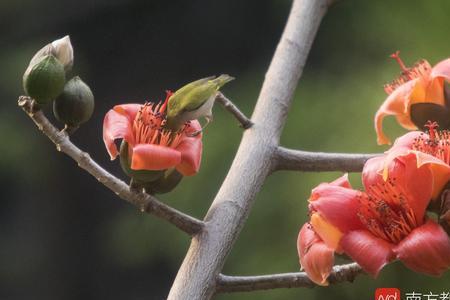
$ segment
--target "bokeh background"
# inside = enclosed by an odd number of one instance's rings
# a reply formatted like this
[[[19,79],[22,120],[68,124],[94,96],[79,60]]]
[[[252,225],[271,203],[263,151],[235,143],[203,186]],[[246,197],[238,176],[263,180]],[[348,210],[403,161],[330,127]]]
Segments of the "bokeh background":
[[[138,101],[163,99],[165,89],[175,89],[188,82],[211,74],[229,73],[238,78],[223,89],[225,93],[249,115],[255,104],[261,84],[284,25],[291,1],[269,0],[192,1],[100,0],[95,1],[19,0],[1,0],[0,5],[0,216],[0,299],[16,300],[27,299],[164,299],[189,246],[189,239],[173,227],[128,205],[84,172],[37,131],[33,123],[17,106],[17,97],[22,94],[22,75],[32,55],[46,43],[69,33],[75,50],[74,75],[80,75],[93,89],[96,99],[94,117],[73,136],[73,141],[114,174],[126,180],[117,161],[109,161],[101,138],[103,115],[115,104]],[[309,150],[348,152],[378,152],[386,149],[376,145],[372,121],[375,111],[386,97],[381,86],[399,73],[398,65],[387,56],[398,49],[408,65],[423,57],[433,64],[449,56],[450,1],[386,0],[369,1],[343,0],[332,7],[321,26],[299,85],[282,139],[283,146]],[[258,196],[252,212],[225,266],[224,273],[244,275],[299,271],[296,240],[299,228],[307,219],[307,200],[312,186],[338,177],[340,173],[279,172],[269,178]],[[205,214],[229,167],[240,141],[242,132],[232,117],[217,105],[215,109],[215,121],[206,129],[202,169],[197,176],[185,179],[174,192],[160,197],[164,202],[199,218]],[[413,273],[397,262],[385,268],[377,280],[362,275],[353,283],[346,283],[324,288],[279,290],[221,295],[216,299],[372,299],[376,287],[398,287],[404,292],[440,293],[449,290],[450,271],[440,279]],[[390,118],[385,127],[392,137],[404,131]],[[351,180],[356,187],[360,186],[359,174],[351,174]]]

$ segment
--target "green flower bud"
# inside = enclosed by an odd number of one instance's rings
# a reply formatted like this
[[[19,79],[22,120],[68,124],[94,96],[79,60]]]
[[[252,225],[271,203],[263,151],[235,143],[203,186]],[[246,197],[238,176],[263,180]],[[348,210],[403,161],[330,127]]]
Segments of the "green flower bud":
[[[119,157],[121,166],[126,175],[133,178],[134,182],[140,185],[159,179],[160,177],[164,175],[165,170],[152,171],[150,170],[132,170],[130,166],[131,166],[131,161],[129,157],[128,143],[123,139],[120,148],[120,153]]]
[[[63,65],[52,55],[44,56],[34,64],[28,67],[23,77],[23,85],[25,92],[39,104],[44,105],[56,98],[63,90],[65,81],[65,74]]]
[[[76,128],[81,124],[89,120],[94,110],[94,97],[90,88],[77,76],[66,83],[62,92],[53,103],[53,111],[56,118],[68,127]]]

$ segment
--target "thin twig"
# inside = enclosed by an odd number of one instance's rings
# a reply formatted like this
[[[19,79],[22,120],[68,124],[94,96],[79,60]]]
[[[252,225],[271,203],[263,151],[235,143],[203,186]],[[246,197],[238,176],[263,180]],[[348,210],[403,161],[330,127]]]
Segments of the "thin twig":
[[[275,163],[274,170],[286,170],[309,171],[319,172],[328,171],[357,172],[362,171],[364,164],[369,159],[380,155],[382,154],[355,154],[333,153],[312,152],[288,149],[283,147],[279,147],[275,153]]]
[[[66,154],[78,163],[78,166],[85,170],[93,176],[100,182],[118,195],[122,199],[138,207],[142,212],[146,212],[154,215],[171,223],[181,230],[191,235],[195,234],[202,230],[204,224],[203,222],[162,203],[149,194],[131,191],[128,185],[115,177],[100,166],[85,152],[81,150],[72,143],[66,133],[60,131],[51,124],[42,111],[33,112],[33,101],[30,97],[22,96],[19,99],[18,104],[30,117],[41,131],[56,145],[57,150]]]
[[[238,120],[240,124],[240,127],[246,129],[250,128],[253,124],[251,120],[244,115],[238,108],[235,104],[224,95],[220,92],[219,91],[216,97],[216,101],[219,103]]]
[[[217,292],[221,293],[242,292],[247,292],[259,290],[263,290],[283,288],[295,288],[306,287],[311,288],[317,286],[308,277],[305,272],[299,272],[295,273],[288,273],[267,275],[255,276],[230,276],[219,274],[217,282]],[[335,266],[332,272],[328,278],[329,283],[332,284],[344,282],[353,282],[356,277],[364,272],[357,263],[352,263],[350,264]]]

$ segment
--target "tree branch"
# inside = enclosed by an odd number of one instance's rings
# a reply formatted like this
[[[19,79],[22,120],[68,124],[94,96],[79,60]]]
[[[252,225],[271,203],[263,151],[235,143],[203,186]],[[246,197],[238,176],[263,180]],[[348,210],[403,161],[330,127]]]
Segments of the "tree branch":
[[[219,103],[238,120],[238,121],[243,129],[247,129],[251,127],[253,125],[252,121],[243,114],[232,101],[228,99],[225,95],[220,92],[218,92],[218,93],[215,100]]]
[[[259,290],[263,290],[283,288],[293,288],[306,287],[311,288],[317,286],[308,277],[305,272],[298,272],[296,273],[288,273],[257,276],[230,276],[219,274],[217,282],[217,292],[220,293],[243,292],[247,292]],[[364,273],[364,272],[359,265],[355,263],[350,264],[335,266],[328,279],[329,283],[332,284],[344,282],[353,282],[357,276]]]
[[[369,159],[380,155],[382,154],[355,154],[333,153],[312,152],[288,149],[283,147],[278,147],[274,157],[275,163],[274,170],[286,170],[309,171],[319,172],[328,171],[357,172],[362,171],[364,164]]]
[[[100,182],[118,195],[122,199],[138,207],[142,212],[146,212],[154,215],[171,223],[181,230],[192,236],[202,230],[204,223],[169,206],[159,201],[154,197],[148,194],[131,191],[128,185],[115,177],[100,166],[85,152],[76,147],[70,140],[67,134],[61,132],[51,124],[42,111],[33,112],[33,101],[30,97],[22,96],[19,99],[18,104],[30,117],[41,131],[56,145],[57,150],[66,154],[78,163],[78,166],[85,170],[93,176]]]
[[[256,197],[266,178],[273,169],[273,159],[293,96],[296,87],[306,61],[307,57],[320,23],[327,10],[330,0],[294,0],[288,20],[281,38],[267,72],[251,119],[254,124],[250,129],[245,130],[239,148],[228,173],[223,183],[205,217],[205,227],[201,232],[193,237],[190,247],[176,277],[167,300],[189,299],[196,300],[208,300],[215,294],[217,276],[220,272],[231,249],[246,221]]]

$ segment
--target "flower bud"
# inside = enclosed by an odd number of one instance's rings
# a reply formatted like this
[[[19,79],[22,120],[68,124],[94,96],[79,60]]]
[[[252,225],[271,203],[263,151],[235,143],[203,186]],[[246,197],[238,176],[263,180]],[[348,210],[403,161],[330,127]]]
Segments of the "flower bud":
[[[62,92],[53,103],[53,111],[56,118],[68,127],[76,128],[81,124],[89,120],[94,110],[94,97],[90,88],[77,76],[66,83]]]
[[[162,194],[167,193],[171,191],[182,181],[183,175],[174,168],[172,168],[165,171],[164,175],[155,181],[153,181],[143,185],[147,193],[152,194]]]
[[[62,64],[66,72],[72,68],[73,64],[74,57],[73,52],[73,48],[70,39],[71,38],[67,35],[60,39],[54,41],[48,44],[42,48],[35,54],[31,60],[29,65],[32,66],[44,56],[51,55],[55,56],[58,61]]]
[[[128,143],[123,139],[120,148],[120,153],[119,157],[121,166],[126,175],[134,179],[135,182],[142,184],[157,180],[164,175],[165,170],[156,170],[158,171],[150,170],[135,170],[131,169],[131,162]]]
[[[33,64],[28,67],[23,77],[23,86],[25,91],[30,97],[34,98],[37,103],[41,105],[45,105],[58,96],[63,91],[65,80],[65,74],[63,66],[53,55],[47,55],[42,57]]]

